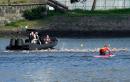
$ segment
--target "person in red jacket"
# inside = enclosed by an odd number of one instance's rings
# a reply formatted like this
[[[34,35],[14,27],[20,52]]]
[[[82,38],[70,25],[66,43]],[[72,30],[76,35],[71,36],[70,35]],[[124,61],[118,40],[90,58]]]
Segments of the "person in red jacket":
[[[110,55],[111,53],[110,49],[108,44],[105,44],[104,47],[99,50],[100,55]]]

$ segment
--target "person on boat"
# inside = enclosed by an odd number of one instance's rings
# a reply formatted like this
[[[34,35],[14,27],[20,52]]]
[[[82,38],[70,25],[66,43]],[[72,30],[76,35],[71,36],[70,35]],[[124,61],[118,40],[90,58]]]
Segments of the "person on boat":
[[[30,42],[35,44],[38,43],[38,39],[39,39],[38,33],[34,32],[36,33],[32,32],[31,31],[29,38]]]
[[[30,41],[31,43],[34,38],[34,32],[31,32],[29,36],[29,43]]]
[[[40,38],[38,34],[38,32],[35,32],[36,37],[38,45],[39,44],[41,44]]]
[[[108,44],[105,44],[104,47],[99,50],[100,55],[110,55],[111,53],[111,51]]]
[[[50,36],[48,34],[44,39],[45,44],[47,44],[51,42]]]

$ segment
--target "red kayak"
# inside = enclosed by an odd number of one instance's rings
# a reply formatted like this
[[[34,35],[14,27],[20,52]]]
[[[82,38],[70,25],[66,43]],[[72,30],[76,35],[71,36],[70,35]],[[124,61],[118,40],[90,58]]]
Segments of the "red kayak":
[[[109,54],[105,55],[98,55],[93,57],[100,58],[108,58],[113,56],[115,55]]]

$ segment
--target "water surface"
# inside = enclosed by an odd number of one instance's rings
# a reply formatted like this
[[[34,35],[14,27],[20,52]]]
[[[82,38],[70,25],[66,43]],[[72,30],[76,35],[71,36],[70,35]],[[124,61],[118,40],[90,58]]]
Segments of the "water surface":
[[[6,51],[4,46],[8,45],[9,39],[0,39],[1,44],[0,45],[0,81],[3,82],[130,82],[129,75],[130,77],[130,51],[129,53],[130,46],[129,41],[130,43],[130,38],[109,38],[99,39],[95,38],[89,39],[91,38],[82,39],[78,39],[58,38],[59,42],[57,46],[55,47],[58,51]],[[98,55],[98,52],[80,52],[80,50],[86,49],[90,49],[92,50],[96,48],[102,47],[104,43],[108,43],[112,46],[110,47],[119,48],[125,48],[129,49],[127,51],[121,50],[122,51],[113,52],[115,56],[110,58],[95,58],[92,56],[97,55]],[[70,51],[64,52],[61,51],[65,49],[70,49],[79,50],[79,52]]]

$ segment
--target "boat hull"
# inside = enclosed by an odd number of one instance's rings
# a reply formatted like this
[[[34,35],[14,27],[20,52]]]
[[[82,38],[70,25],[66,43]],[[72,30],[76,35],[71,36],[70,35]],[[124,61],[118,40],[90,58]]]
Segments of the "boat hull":
[[[56,39],[51,42],[47,44],[43,43],[42,44],[38,44],[26,42],[19,45],[18,44],[17,46],[15,41],[15,45],[11,45],[11,42],[10,45],[9,45],[5,48],[8,50],[36,50],[49,49],[53,49],[57,44],[58,40]]]

